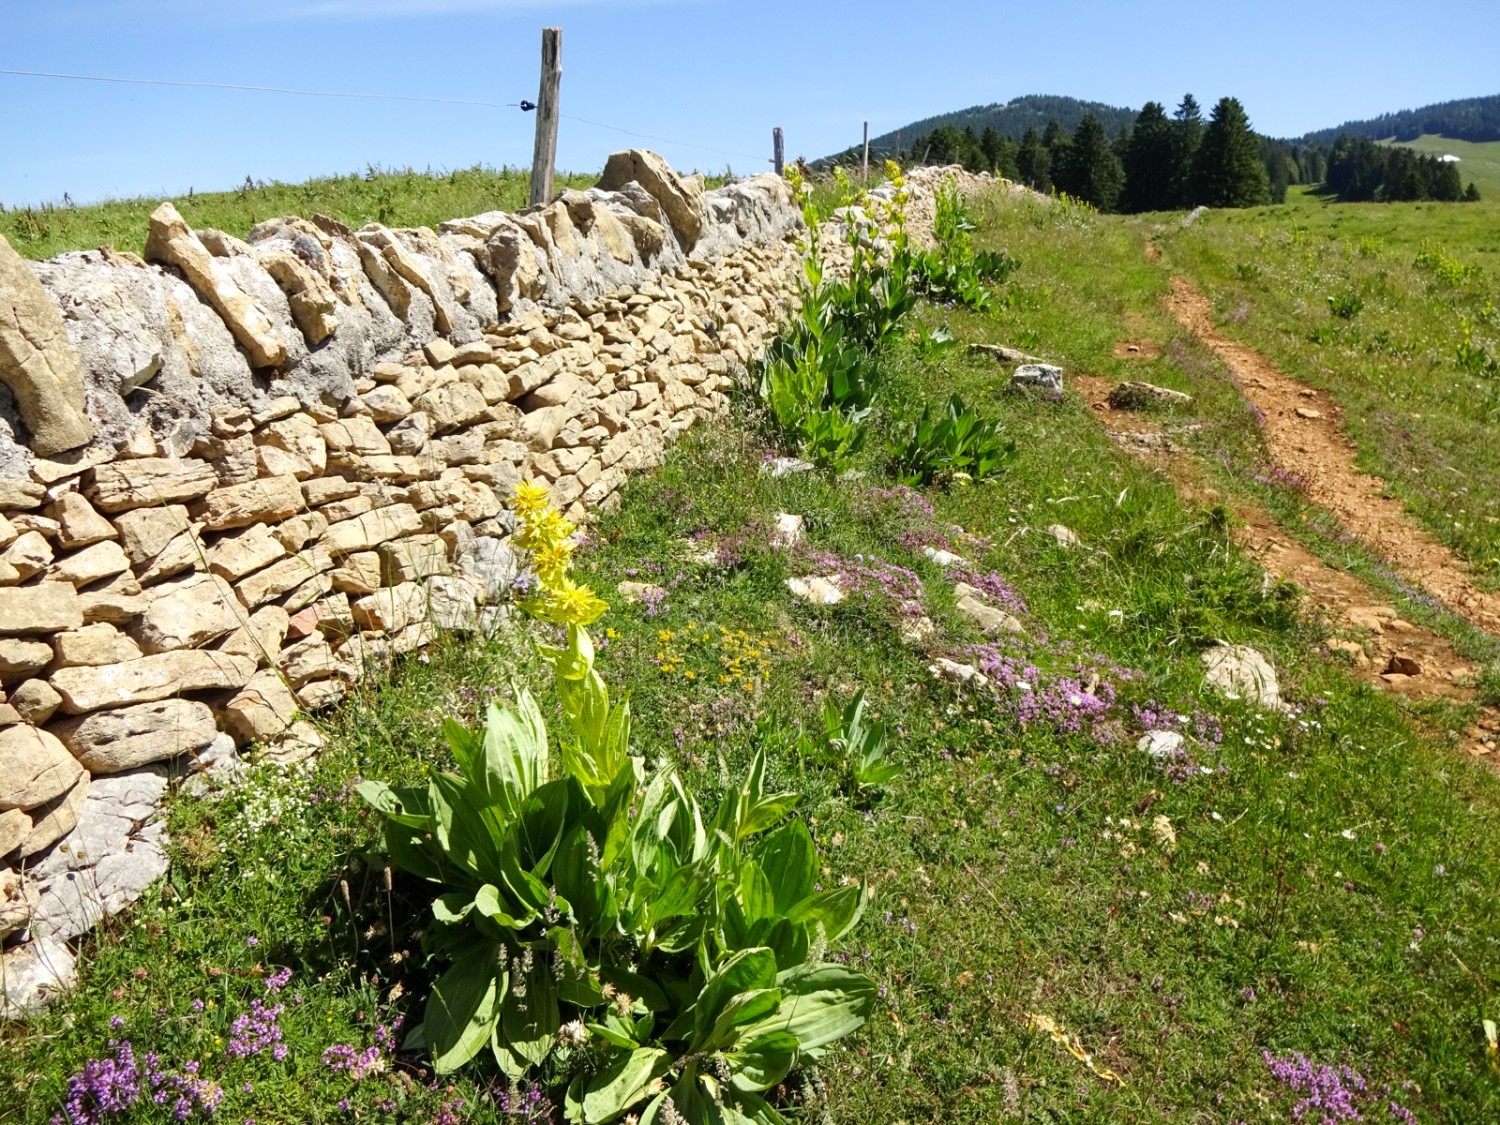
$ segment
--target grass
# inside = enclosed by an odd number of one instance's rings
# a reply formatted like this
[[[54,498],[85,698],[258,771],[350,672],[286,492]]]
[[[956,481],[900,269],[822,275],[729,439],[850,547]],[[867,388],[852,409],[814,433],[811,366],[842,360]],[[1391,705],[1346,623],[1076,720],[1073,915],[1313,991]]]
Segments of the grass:
[[[276,216],[326,214],[355,229],[372,221],[393,227],[436,226],[447,219],[494,210],[516,211],[526,205],[529,189],[529,171],[477,166],[439,174],[371,169],[365,173],[316,179],[297,184],[250,182],[233,191],[196,193],[171,199],[191,227],[221,229],[242,239],[256,223]],[[40,260],[71,250],[90,249],[105,245],[139,254],[143,250],[149,227],[149,215],[162,201],[156,198],[140,198],[77,206],[48,206],[0,213],[0,232],[22,256]],[[557,189],[592,187],[597,176],[569,174],[557,177]]]
[[[1401,146],[1434,155],[1454,155],[1460,158],[1459,166],[1465,187],[1471,182],[1475,183],[1484,199],[1500,198],[1500,141],[1472,142],[1435,135],[1424,135],[1413,140],[1399,142]]]
[[[607,593],[622,579],[662,584],[666,599],[612,609],[600,626],[602,671],[633,695],[636,752],[677,762],[710,794],[738,775],[758,745],[770,752],[773,788],[797,788],[829,882],[869,877],[879,898],[837,955],[879,980],[885,1004],[868,1026],[780,1096],[792,1121],[1257,1122],[1291,1121],[1297,1096],[1262,1054],[1351,1067],[1383,1094],[1365,1120],[1387,1120],[1386,1099],[1410,1108],[1421,1122],[1486,1122],[1500,1117],[1500,1078],[1487,1063],[1479,1021],[1497,1018],[1500,781],[1437,747],[1399,706],[1318,654],[1318,629],[1234,547],[1226,510],[1186,504],[1170,480],[1111,445],[1081,400],[1011,393],[992,360],[956,349],[929,363],[903,344],[888,358],[878,435],[892,432],[929,400],[955,392],[1001,421],[1022,455],[996,485],[893,491],[879,440],[864,452],[863,479],[758,473],[771,448],[752,409],[681,442],[658,473],[634,481],[580,558],[585,577]],[[362,1081],[323,1060],[330,1046],[365,1049],[397,1014],[421,1010],[424,891],[399,875],[387,885],[371,818],[348,793],[354,777],[413,778],[444,763],[441,718],[470,720],[513,679],[545,689],[529,636],[450,642],[360,691],[326,725],[331,744],[309,776],[264,771],[221,799],[174,803],[172,875],[86,947],[80,988],[0,1049],[0,1120],[41,1123],[62,1110],[65,1079],[121,1037],[224,1082],[223,1121],[522,1121],[527,1099],[478,1066],[436,1083],[418,1057],[384,1053]],[[992,314],[926,308],[966,342],[1016,342],[1079,371],[1142,374],[1110,351],[1121,337],[1154,339],[1167,347],[1146,378],[1196,393],[1205,447],[1254,464],[1257,431],[1213,360],[1179,333],[1156,303],[1168,274],[1143,259],[1140,227],[1059,207],[987,206],[981,241],[1024,262]],[[903,776],[883,792],[857,797],[835,767],[797,757],[789,734],[862,686],[890,729]],[[1007,689],[959,691],[930,675],[930,655],[899,640],[900,606],[879,586],[826,610],[792,601],[784,579],[833,569],[920,583],[936,651],[989,664]],[[1217,639],[1253,644],[1274,659],[1293,709],[1269,714],[1206,689],[1197,653]],[[1027,639],[981,639],[955,611],[951,583],[921,552],[932,544],[970,558],[969,580],[1024,602]],[[284,967],[283,1057],[228,1054],[236,1019]],[[1161,763],[1134,748],[1144,726],[1186,730],[1187,757]],[[807,543],[791,553],[767,546],[777,512],[805,515]],[[1033,1013],[1055,1020],[1089,1052],[1095,1070],[1032,1026]],[[1066,550],[1042,529],[1059,522],[1076,531],[1083,549]],[[170,1103],[135,1119],[167,1120]]]

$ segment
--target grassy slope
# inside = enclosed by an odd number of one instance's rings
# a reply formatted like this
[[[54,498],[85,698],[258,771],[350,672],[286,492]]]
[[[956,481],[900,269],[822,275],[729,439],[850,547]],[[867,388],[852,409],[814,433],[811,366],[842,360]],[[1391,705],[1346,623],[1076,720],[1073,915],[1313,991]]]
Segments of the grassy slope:
[[[1500,567],[1500,453],[1491,437],[1500,409],[1500,382],[1478,370],[1461,366],[1456,353],[1467,321],[1474,342],[1492,358],[1500,357],[1500,278],[1500,201],[1468,205],[1408,204],[1337,205],[1295,192],[1286,207],[1212,213],[1188,229],[1171,222],[1157,240],[1171,269],[1187,273],[1213,298],[1226,332],[1259,348],[1292,376],[1329,389],[1339,398],[1363,468],[1384,477],[1430,531],[1484,573]],[[1328,296],[1356,295],[1364,305],[1352,320],[1342,320],[1328,312]]]
[[[1424,135],[1414,140],[1399,142],[1403,146],[1434,155],[1454,155],[1460,157],[1459,167],[1465,185],[1472,181],[1477,185],[1483,198],[1500,198],[1500,141],[1477,143],[1431,135]]]
[[[634,694],[638,752],[675,758],[710,792],[739,772],[765,728],[785,732],[863,684],[894,731],[905,777],[872,802],[848,794],[841,776],[770,741],[777,783],[800,790],[831,880],[869,876],[880,897],[842,952],[881,981],[887,1009],[820,1067],[830,1118],[837,1121],[1273,1122],[1289,1120],[1291,1101],[1259,1059],[1262,1049],[1351,1064],[1428,1121],[1490,1121],[1500,1114],[1500,1081],[1486,1070],[1477,1021],[1494,1012],[1500,920],[1493,911],[1500,784],[1476,768],[1432,748],[1390,700],[1359,686],[1316,653],[1315,633],[1229,544],[1222,512],[1185,507],[1169,481],[1109,445],[1082,402],[1012,395],[992,363],[953,351],[929,366],[904,349],[891,362],[888,431],[923,398],[956,391],[1002,419],[1022,455],[999,485],[927,493],[931,518],[868,490],[887,483],[877,449],[860,484],[809,474],[773,480],[754,471],[766,450],[743,420],[684,442],[599,530],[582,564],[602,590],[627,577],[670,587],[662,608],[615,607],[602,666]],[[478,1069],[434,1088],[413,1062],[358,1084],[320,1062],[331,1043],[368,1044],[376,1022],[420,999],[421,891],[398,878],[393,897],[365,856],[373,828],[347,792],[351,776],[412,777],[444,759],[438,725],[445,714],[471,720],[511,676],[544,686],[526,640],[507,638],[444,648],[357,697],[327,723],[333,744],[307,782],[263,775],[218,803],[181,801],[172,811],[177,853],[171,878],[86,952],[83,986],[0,1054],[0,1120],[41,1122],[60,1109],[62,1078],[121,1034],[225,1078],[224,1121],[347,1121],[343,1097],[368,1120],[442,1121],[445,1105],[463,1120],[498,1121],[504,1092]],[[1144,263],[1138,227],[1054,209],[1010,207],[990,213],[984,240],[1024,260],[1003,307],[985,316],[929,309],[967,341],[1018,340],[1085,372],[1140,373],[1108,353],[1123,334],[1168,344],[1148,378],[1199,393],[1207,444],[1234,462],[1256,456],[1256,432],[1217,368],[1157,308],[1167,273]],[[1098,737],[1014,718],[1018,694],[964,696],[931,680],[926,658],[899,643],[883,597],[816,611],[790,601],[782,580],[815,564],[764,549],[769,521],[780,511],[804,513],[814,550],[879,557],[919,573],[946,648],[979,641],[953,612],[951,589],[919,549],[945,540],[1006,580],[1027,601],[1031,643],[1013,642],[1035,691],[1084,662],[1121,693]],[[1297,711],[1278,717],[1205,693],[1195,652],[1213,637],[1257,644],[1277,661]],[[225,1058],[232,1020],[262,988],[257,972],[285,965],[295,970],[283,1018],[287,1060]],[[1136,749],[1133,704],[1216,720],[1224,736],[1194,748],[1201,769],[1170,777]],[[1030,1011],[1056,1018],[1127,1085],[1110,1086],[1025,1022]],[[689,537],[719,539],[734,563],[725,570],[687,562]],[[1066,552],[1038,529],[1060,521],[1077,530],[1087,549]],[[1178,838],[1169,846],[1150,826],[1164,815]]]
[[[451,218],[495,210],[515,210],[527,204],[529,172],[476,167],[435,176],[411,172],[380,172],[312,180],[298,184],[265,184],[224,192],[200,193],[171,200],[194,228],[216,228],[243,238],[258,221],[289,214],[308,216],[322,212],[356,229],[371,221],[391,226],[432,226]],[[149,216],[162,200],[144,197],[82,206],[0,212],[0,231],[23,256],[41,260],[66,251],[110,245],[120,250],[141,253],[148,233]],[[560,175],[556,187],[591,187],[597,176]]]

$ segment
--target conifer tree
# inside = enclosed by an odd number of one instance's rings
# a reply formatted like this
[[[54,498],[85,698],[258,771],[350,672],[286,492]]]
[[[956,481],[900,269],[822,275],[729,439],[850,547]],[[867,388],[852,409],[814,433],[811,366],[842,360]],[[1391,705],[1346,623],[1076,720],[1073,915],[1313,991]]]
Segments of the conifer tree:
[[[1052,186],[1050,154],[1043,144],[1040,136],[1034,128],[1028,127],[1022,136],[1016,157],[1018,180],[1037,191],[1050,194]]]
[[[1175,205],[1174,158],[1176,147],[1176,134],[1162,104],[1152,101],[1143,107],[1126,144],[1123,156],[1124,182],[1120,202],[1121,210],[1127,212],[1167,210]]]
[[[1069,145],[1064,165],[1064,174],[1058,181],[1060,188],[1104,211],[1113,211],[1118,203],[1123,175],[1119,160],[1109,142],[1102,125],[1093,115],[1086,115],[1080,122]]]
[[[1464,193],[1463,198],[1463,202],[1479,202],[1481,198],[1480,194],[1475,183],[1472,180],[1468,185]]]
[[[1194,161],[1202,138],[1203,126],[1200,108],[1193,95],[1189,92],[1183,98],[1174,114],[1174,143],[1172,182],[1173,207],[1186,209],[1195,205],[1193,175]]]
[[[1063,183],[1069,167],[1069,151],[1071,147],[1071,139],[1068,133],[1057,120],[1053,119],[1048,123],[1043,132],[1041,140],[1048,154],[1053,187],[1064,191],[1069,190]]]
[[[1269,202],[1269,183],[1258,140],[1253,133],[1241,103],[1236,98],[1224,97],[1215,106],[1193,162],[1194,193],[1197,203],[1214,207],[1242,207],[1259,205]]]

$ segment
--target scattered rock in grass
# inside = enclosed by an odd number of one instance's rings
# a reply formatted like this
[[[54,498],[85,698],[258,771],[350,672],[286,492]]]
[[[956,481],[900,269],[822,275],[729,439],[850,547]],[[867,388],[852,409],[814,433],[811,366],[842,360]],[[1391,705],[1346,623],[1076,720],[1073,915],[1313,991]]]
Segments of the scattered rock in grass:
[[[931,546],[924,546],[923,551],[924,556],[941,568],[947,568],[968,562],[963,557],[943,549],[935,548]]]
[[[952,683],[964,685],[983,686],[988,683],[987,677],[972,665],[956,662],[939,656],[929,668],[929,672],[936,677]]]
[[[1383,633],[1386,619],[1369,607],[1356,607],[1348,610],[1344,616],[1351,627],[1368,631],[1378,635]]]
[[[275,742],[264,746],[261,757],[282,766],[294,765],[310,760],[326,745],[326,739],[312,724],[304,720],[299,720],[292,723],[285,733]]]
[[[1370,661],[1362,645],[1356,641],[1333,639],[1326,642],[1330,651],[1342,653],[1348,656],[1356,666],[1363,668],[1369,666]]]
[[[0,1020],[19,1020],[42,1011],[56,996],[70,988],[76,982],[76,959],[65,941],[49,937],[42,937],[27,944],[8,949],[0,959]]]
[[[1119,410],[1134,410],[1165,406],[1187,406],[1194,401],[1192,395],[1140,381],[1128,381],[1119,384],[1110,391],[1107,400],[1110,407]]]
[[[1177,835],[1174,827],[1167,816],[1158,814],[1152,821],[1152,832],[1159,844],[1165,849],[1169,850],[1175,847],[1177,843]]]
[[[1082,543],[1077,534],[1064,525],[1054,524],[1044,528],[1045,532],[1053,538],[1059,546],[1069,549],[1081,547]]]
[[[1264,656],[1250,646],[1220,644],[1202,654],[1208,684],[1231,696],[1245,698],[1267,710],[1280,710],[1284,708],[1274,668]]]
[[[931,619],[924,615],[919,617],[903,619],[899,627],[899,636],[904,643],[912,647],[922,647],[929,643],[936,633],[936,628]]]
[[[210,744],[197,754],[192,763],[194,774],[183,783],[182,792],[198,797],[206,796],[218,788],[228,788],[242,781],[248,768],[239,754],[232,736],[221,732]]]
[[[1144,752],[1157,759],[1168,759],[1181,749],[1185,738],[1180,732],[1164,730],[1152,730],[1144,734],[1137,742],[1137,749]]]
[[[842,602],[846,596],[842,589],[837,574],[824,577],[790,578],[785,581],[794,597],[814,605],[833,605]]]
[[[779,548],[789,548],[798,544],[802,539],[805,526],[804,518],[800,515],[784,513],[779,513],[776,518],[776,527],[772,537],[772,546]]]
[[[166,828],[160,817],[162,797],[167,786],[166,768],[157,765],[93,780],[75,828],[31,867],[28,873],[37,883],[37,893],[30,929],[33,935],[67,940],[89,931],[105,917],[119,913],[138,898],[145,888],[168,869]]]
[[[653,584],[630,581],[622,581],[617,586],[617,592],[629,605],[644,602],[656,603],[667,597],[668,592],[664,587]]]
[[[1026,363],[1017,368],[1011,378],[1011,386],[1016,387],[1036,387],[1043,390],[1061,392],[1063,388],[1063,369],[1054,365],[1039,363]]]
[[[1035,364],[1043,362],[1037,357],[1029,355],[1017,349],[1002,345],[983,343],[970,344],[968,350],[971,355],[989,355],[1000,363]]]
[[[794,473],[813,471],[815,467],[812,463],[793,457],[783,457],[761,464],[760,473],[767,473],[774,478],[779,478]]]
[[[1390,657],[1385,673],[1390,674],[1394,673],[1410,677],[1420,675],[1422,670],[1420,665],[1414,658],[1398,653]]]
[[[976,597],[970,595],[960,597],[957,603],[958,612],[987,635],[1005,632],[1025,636],[1025,629],[1021,622],[1010,614],[985,604]]]
[[[1208,209],[1205,205],[1199,205],[1189,212],[1181,221],[1181,226],[1186,227],[1193,225]]]
[[[21,875],[12,869],[0,869],[0,941],[24,928],[30,919],[32,908],[25,891]]]
[[[1321,411],[1312,408],[1298,407],[1295,412],[1298,417],[1309,420],[1321,419],[1323,416]]]

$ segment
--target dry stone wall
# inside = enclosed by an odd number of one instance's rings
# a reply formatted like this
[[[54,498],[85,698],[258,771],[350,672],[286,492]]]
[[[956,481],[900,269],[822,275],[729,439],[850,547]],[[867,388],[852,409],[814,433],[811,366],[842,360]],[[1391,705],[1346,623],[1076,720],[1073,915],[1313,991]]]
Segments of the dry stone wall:
[[[167,865],[154,810],[172,771],[233,777],[246,746],[288,762],[315,751],[319,735],[301,717],[334,705],[362,675],[446,629],[489,628],[519,571],[502,502],[520,479],[544,479],[571,519],[610,509],[631,470],[656,464],[675,436],[723,411],[732,372],[760,349],[792,287],[800,215],[783,180],[766,174],[706,192],[701,177],[680,177],[655,154],[637,151],[612,156],[600,186],[518,214],[494,212],[410,231],[289,217],[260,223],[246,239],[189,227],[168,203],[154,213],[144,258],[108,249],[26,263],[0,242],[0,395],[0,939],[61,943],[132,900]],[[24,966],[66,959],[11,949],[1,987],[14,1011],[45,991]]]

